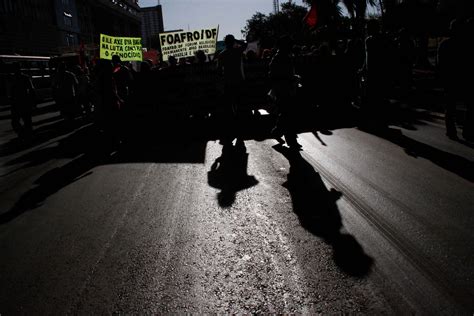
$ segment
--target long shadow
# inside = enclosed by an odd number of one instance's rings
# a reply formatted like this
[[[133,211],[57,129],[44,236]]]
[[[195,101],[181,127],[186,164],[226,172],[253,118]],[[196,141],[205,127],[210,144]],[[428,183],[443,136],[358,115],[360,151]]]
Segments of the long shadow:
[[[99,158],[92,155],[85,154],[61,167],[52,169],[41,176],[34,183],[34,187],[23,194],[21,196],[9,211],[0,215],[0,225],[7,223],[19,216],[23,213],[41,206],[46,199],[68,185],[92,173],[89,170],[98,164],[97,159]]]
[[[287,180],[283,185],[289,191],[292,201],[293,209],[303,227],[312,234],[321,238],[333,248],[333,259],[337,266],[345,273],[351,276],[358,277],[363,277],[369,274],[374,260],[366,254],[361,246],[353,236],[349,234],[341,233],[342,223],[340,213],[336,201],[340,198],[342,194],[334,189],[328,190],[324,184],[320,176],[310,164],[301,155],[299,151],[289,149],[281,145],[277,145],[273,148],[281,153],[290,163],[290,168]]]
[[[403,148],[408,155],[415,157],[422,157],[447,170],[471,182],[474,180],[474,163],[466,158],[441,150],[403,135],[400,129],[388,128],[374,129],[362,129],[363,131],[385,139]]]
[[[228,123],[224,121],[202,120],[176,120],[165,117],[157,118],[150,115],[142,119],[131,119],[119,129],[124,143],[118,145],[92,124],[85,125],[74,131],[65,127],[63,121],[54,122],[47,126],[38,129],[38,142],[70,133],[59,140],[55,146],[43,146],[27,152],[9,161],[5,165],[20,165],[22,166],[2,176],[6,176],[21,168],[26,168],[40,165],[52,159],[74,159],[63,167],[48,171],[35,182],[32,188],[25,192],[10,210],[0,216],[0,223],[6,223],[26,211],[34,209],[39,206],[49,197],[76,180],[98,165],[128,163],[204,163],[207,140],[219,139],[224,135],[219,127]],[[229,207],[234,203],[237,192],[255,185],[259,182],[254,177],[247,174],[248,155],[243,142],[239,142],[234,146],[228,144],[224,146],[222,154],[214,163],[208,174],[209,185],[221,190],[216,198],[222,207]],[[253,117],[239,121],[236,137],[240,139],[263,139],[272,138],[270,131],[273,121],[268,117]],[[6,155],[12,152],[11,147],[4,151],[0,149],[0,155]]]
[[[226,143],[223,147],[221,156],[214,161],[208,174],[208,184],[212,187],[219,189],[220,191],[217,195],[217,199],[220,206],[224,208],[231,207],[235,201],[237,192],[249,188],[258,184],[258,180],[256,180],[254,176],[247,175],[248,155],[243,141],[238,141],[234,147],[232,143]]]
[[[22,165],[4,174],[0,175],[0,177],[4,177],[24,168],[28,168],[42,164],[53,158],[73,158],[87,150],[92,151],[96,146],[95,142],[97,138],[91,125],[79,127],[76,131],[64,138],[59,140],[57,146],[41,146],[32,151],[29,151],[22,155],[8,161],[4,163],[4,166]],[[73,132],[70,128],[63,127],[65,128],[58,131],[50,131],[54,133],[54,137],[58,137],[64,134]],[[86,138],[90,138],[89,142]]]
[[[93,126],[87,126],[76,131],[67,137],[59,141],[57,146],[49,148],[42,148],[28,153],[19,158],[15,163],[24,162],[28,162],[24,167],[29,167],[40,164],[52,159],[67,158],[74,159],[62,166],[49,170],[35,180],[31,188],[20,196],[14,205],[7,212],[0,215],[0,224],[4,224],[14,219],[25,212],[41,206],[46,199],[68,185],[90,174],[90,170],[96,166],[106,163],[110,159],[109,154],[113,148],[102,142],[98,137]]]
[[[38,165],[52,159],[74,159],[63,166],[47,171],[35,181],[30,189],[23,193],[13,206],[7,212],[0,215],[0,224],[8,223],[25,212],[35,209],[43,204],[46,199],[60,190],[81,178],[92,173],[94,167],[107,164],[140,163],[146,162],[155,163],[167,162],[174,163],[203,163],[205,159],[205,149],[207,140],[189,136],[185,139],[178,136],[172,139],[166,138],[158,142],[156,135],[136,138],[133,134],[124,136],[124,143],[118,145],[110,135],[102,133],[93,125],[88,125],[77,130],[60,140],[56,146],[36,149],[10,161],[10,165],[14,164],[25,163],[22,168]]]
[[[28,149],[42,144],[52,139],[72,132],[76,129],[82,126],[89,124],[90,122],[87,120],[80,119],[75,121],[73,125],[69,124],[61,119],[51,119],[49,124],[39,127],[34,129],[33,137],[30,141],[26,142],[23,141],[18,138],[11,139],[11,140],[5,143],[0,145],[0,157],[4,156],[8,156]]]
[[[34,126],[39,126],[48,123],[55,122],[61,120],[62,120],[62,116],[58,114],[58,115],[51,117],[50,117],[35,121],[33,123]]]

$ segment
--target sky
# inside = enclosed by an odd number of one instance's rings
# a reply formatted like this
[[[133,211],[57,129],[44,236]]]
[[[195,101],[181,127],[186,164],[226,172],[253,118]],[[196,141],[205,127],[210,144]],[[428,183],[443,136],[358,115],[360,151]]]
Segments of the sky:
[[[178,29],[189,30],[213,27],[219,25],[219,39],[223,39],[226,34],[232,34],[237,38],[242,38],[241,30],[243,29],[247,21],[254,13],[259,12],[267,14],[273,11],[273,0],[161,0],[163,12],[164,27],[166,31]],[[153,6],[157,5],[158,0],[138,0],[141,7]],[[293,0],[294,3],[302,5],[302,0]],[[286,1],[280,0],[280,4]]]

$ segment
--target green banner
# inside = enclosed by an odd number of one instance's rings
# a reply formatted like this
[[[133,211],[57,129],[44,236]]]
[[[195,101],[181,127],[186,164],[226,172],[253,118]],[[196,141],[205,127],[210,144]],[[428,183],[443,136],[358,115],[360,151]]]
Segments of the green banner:
[[[102,34],[100,36],[100,59],[106,59],[111,60],[113,55],[118,55],[122,61],[143,61],[142,53],[142,49],[141,38],[129,37],[115,37]]]

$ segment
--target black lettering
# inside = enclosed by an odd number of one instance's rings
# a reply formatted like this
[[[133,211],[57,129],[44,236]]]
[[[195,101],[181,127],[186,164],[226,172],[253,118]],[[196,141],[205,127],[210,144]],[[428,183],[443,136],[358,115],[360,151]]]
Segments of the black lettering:
[[[206,38],[209,38],[207,39],[211,38],[212,34],[211,30],[207,30],[205,31],[206,35]]]
[[[173,39],[173,35],[169,34],[166,39],[167,39],[168,44],[174,44]]]
[[[187,32],[186,34],[187,38],[188,43],[189,42],[193,41],[193,36],[191,32]]]
[[[197,31],[196,30],[193,34],[194,41],[195,40],[199,40],[200,38],[200,33]]]
[[[165,43],[166,39],[166,35],[160,35],[160,39],[161,45],[162,47]]]

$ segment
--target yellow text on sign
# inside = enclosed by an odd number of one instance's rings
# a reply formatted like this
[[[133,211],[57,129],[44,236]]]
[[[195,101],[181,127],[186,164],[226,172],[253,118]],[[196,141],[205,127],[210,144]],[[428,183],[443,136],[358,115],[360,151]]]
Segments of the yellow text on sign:
[[[115,37],[102,34],[100,36],[100,59],[106,59],[111,60],[113,55],[118,55],[122,61],[142,61],[142,49],[141,38],[129,37]]]

